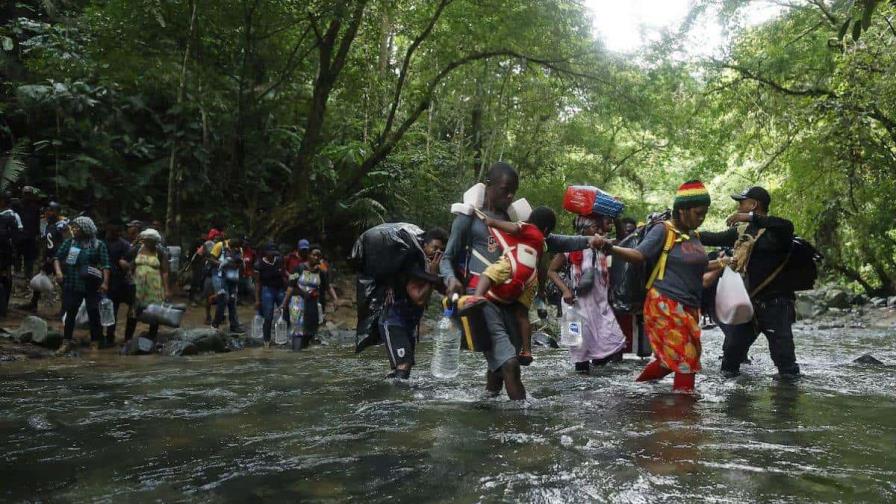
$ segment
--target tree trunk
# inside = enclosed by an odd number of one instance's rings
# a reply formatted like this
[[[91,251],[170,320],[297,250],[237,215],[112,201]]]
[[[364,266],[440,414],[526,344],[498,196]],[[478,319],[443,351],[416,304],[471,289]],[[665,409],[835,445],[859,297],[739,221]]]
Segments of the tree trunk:
[[[177,236],[176,221],[179,220],[176,215],[178,205],[176,200],[179,196],[178,181],[182,178],[179,173],[180,167],[177,163],[177,138],[175,133],[172,138],[168,168],[168,189],[166,211],[166,222],[165,233],[168,243],[179,243],[179,236]],[[191,4],[191,12],[190,25],[181,70],[180,80],[176,102],[179,106],[182,102],[185,94],[186,78],[186,70],[194,32],[197,12],[197,3],[193,0]]]

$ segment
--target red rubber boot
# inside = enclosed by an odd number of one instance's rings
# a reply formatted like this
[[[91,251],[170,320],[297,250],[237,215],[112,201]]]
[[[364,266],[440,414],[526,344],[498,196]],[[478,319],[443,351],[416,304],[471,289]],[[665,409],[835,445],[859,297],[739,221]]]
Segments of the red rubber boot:
[[[672,372],[670,369],[663,367],[659,358],[650,362],[644,369],[636,380],[637,382],[657,380],[661,379]]]
[[[691,374],[675,373],[673,384],[673,392],[686,393],[693,393],[695,389],[695,374]]]

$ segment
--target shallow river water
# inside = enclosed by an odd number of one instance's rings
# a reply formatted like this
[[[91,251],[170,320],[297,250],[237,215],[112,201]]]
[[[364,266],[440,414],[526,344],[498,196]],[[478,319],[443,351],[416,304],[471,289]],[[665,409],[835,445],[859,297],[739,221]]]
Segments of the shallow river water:
[[[482,396],[484,362],[477,354],[462,354],[462,375],[454,382],[435,382],[428,372],[431,344],[421,343],[418,370],[407,385],[382,380],[388,368],[381,348],[368,349],[359,359],[348,346],[322,345],[302,353],[257,349],[228,354],[180,358],[97,356],[0,365],[0,501],[105,502],[235,502],[273,501],[366,502],[684,502],[690,498],[702,502],[896,502],[896,334],[890,330],[797,328],[797,354],[806,376],[796,384],[776,382],[765,342],[760,339],[751,351],[752,363],[737,380],[723,380],[718,371],[721,335],[717,330],[704,333],[704,373],[698,377],[696,398],[670,394],[670,379],[654,385],[632,382],[644,363],[634,358],[599,370],[593,377],[574,374],[563,350],[541,349],[523,377],[532,399],[522,404]],[[869,351],[888,366],[870,366],[850,362]]]

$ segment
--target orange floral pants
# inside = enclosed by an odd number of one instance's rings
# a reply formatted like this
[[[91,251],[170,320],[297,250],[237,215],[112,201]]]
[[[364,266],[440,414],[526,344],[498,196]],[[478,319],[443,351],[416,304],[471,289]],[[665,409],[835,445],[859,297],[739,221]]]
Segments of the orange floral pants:
[[[684,305],[664,295],[652,287],[647,294],[644,306],[644,324],[647,335],[657,357],[665,367],[677,373],[687,374],[698,373],[701,369],[700,361],[701,349],[701,331],[699,323],[699,311]]]

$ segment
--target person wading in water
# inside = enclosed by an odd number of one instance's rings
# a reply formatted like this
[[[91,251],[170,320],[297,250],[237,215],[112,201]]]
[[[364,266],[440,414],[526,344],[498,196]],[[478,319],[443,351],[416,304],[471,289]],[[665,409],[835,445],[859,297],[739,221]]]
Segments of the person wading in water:
[[[800,374],[800,369],[796,361],[794,341],[791,327],[795,319],[795,295],[793,289],[779,274],[790,254],[794,235],[794,226],[790,220],[768,215],[771,199],[769,194],[763,187],[753,186],[731,197],[738,202],[737,210],[726,219],[730,228],[726,231],[701,233],[700,240],[704,245],[726,247],[738,247],[741,242],[747,249],[743,255],[735,249],[734,258],[744,257],[734,267],[746,273],[746,285],[753,301],[754,319],[744,324],[731,326],[719,324],[725,336],[723,345],[722,372],[726,377],[734,377],[740,374],[739,365],[746,360],[749,349],[761,331],[766,336],[771,356],[781,378],[797,378]]]
[[[458,215],[453,222],[448,243],[440,265],[440,272],[446,286],[448,296],[474,293],[480,276],[487,267],[498,260],[503,252],[483,221],[476,216]],[[520,363],[517,357],[521,348],[522,338],[517,329],[516,308],[514,304],[497,305],[488,303],[484,312],[491,342],[491,349],[483,353],[488,365],[486,376],[486,391],[497,396],[505,385],[509,399],[514,400],[526,399],[526,392],[521,379]],[[499,162],[492,165],[487,174],[485,199],[482,211],[490,218],[507,221],[511,219],[507,212],[519,186],[519,177],[515,169],[509,164]],[[552,235],[545,239],[548,252],[565,252],[584,249],[590,246],[599,246],[601,242],[594,237]],[[466,262],[461,273],[455,272],[455,267],[462,260]]]

